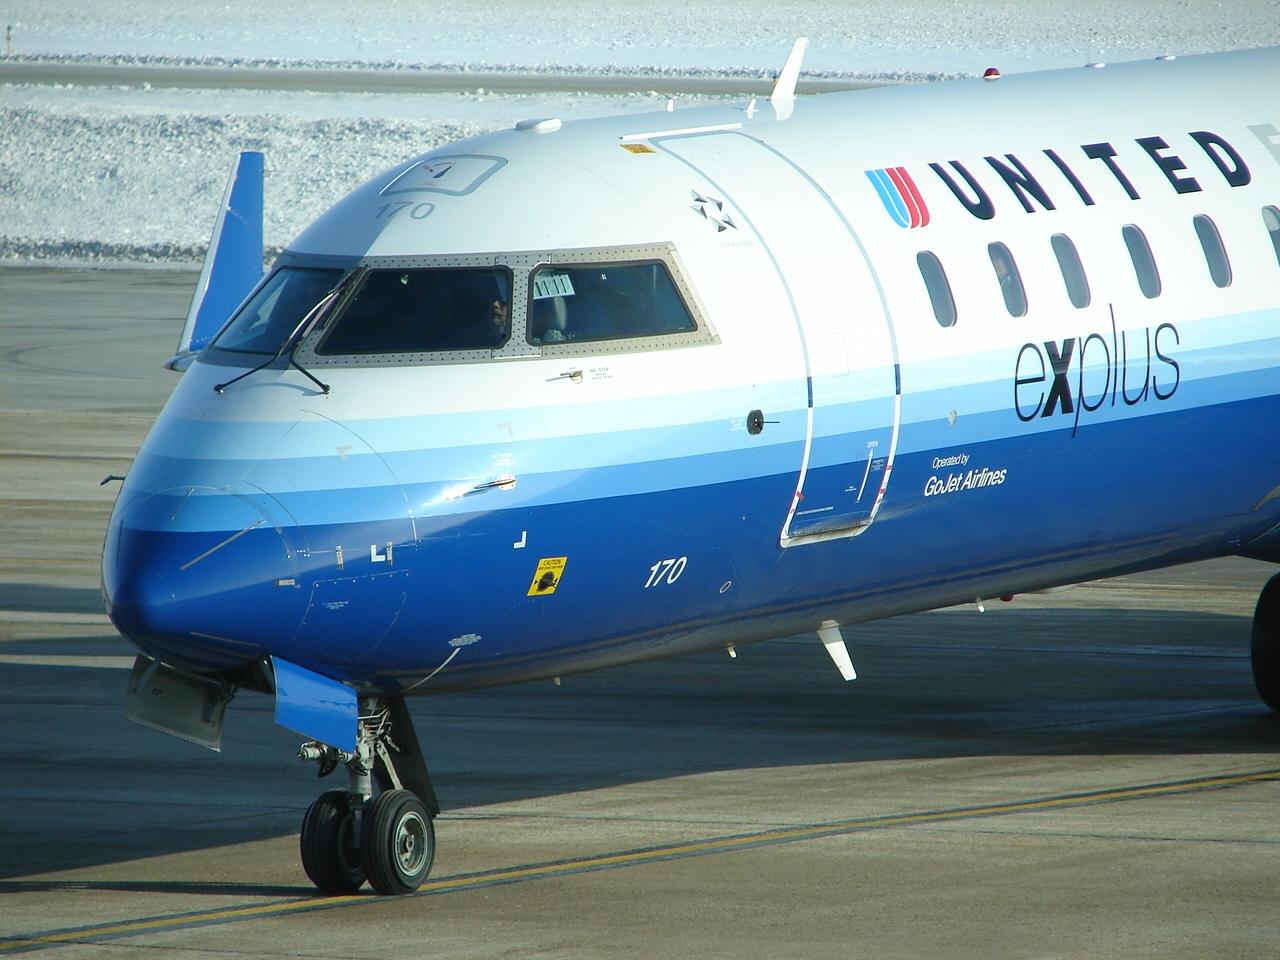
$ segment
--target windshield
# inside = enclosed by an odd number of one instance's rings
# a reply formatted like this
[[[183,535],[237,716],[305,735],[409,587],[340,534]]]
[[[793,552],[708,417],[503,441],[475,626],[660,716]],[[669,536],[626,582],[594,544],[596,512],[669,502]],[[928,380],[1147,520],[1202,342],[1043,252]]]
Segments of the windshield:
[[[511,275],[506,268],[447,268],[372,270],[315,352],[320,355],[356,355],[397,354],[476,349],[499,349],[509,340]]]
[[[213,342],[217,348],[244,353],[275,354],[307,314],[338,283],[344,271],[338,269],[302,268],[286,267],[275,272]]]
[[[532,301],[528,337],[530,344],[543,345],[576,341],[594,341],[674,334],[695,330],[697,326],[679,295],[664,265],[660,261],[644,262],[542,267],[532,276]]]

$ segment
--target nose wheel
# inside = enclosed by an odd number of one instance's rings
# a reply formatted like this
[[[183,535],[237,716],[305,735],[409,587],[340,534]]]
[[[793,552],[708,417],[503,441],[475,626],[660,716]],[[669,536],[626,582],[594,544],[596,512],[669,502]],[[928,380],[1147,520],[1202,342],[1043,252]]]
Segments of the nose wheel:
[[[434,858],[435,837],[431,820],[420,800],[408,790],[393,790],[376,797],[364,812],[361,836],[361,860],[365,874],[374,890],[381,895],[403,895],[416,890],[429,874]]]
[[[386,896],[402,895],[415,891],[427,877],[433,864],[435,841],[432,822],[419,798],[402,788],[381,794],[361,809],[344,789],[328,791],[312,804],[303,821],[300,843],[303,865],[307,875],[321,892],[330,895],[348,895],[356,892],[367,879],[376,893]]]
[[[322,794],[309,808],[303,820],[300,841],[300,851],[305,872],[320,891],[332,895],[352,894],[362,886],[367,875],[361,860],[359,826],[351,796],[346,790],[336,789]]]
[[[299,759],[318,761],[322,778],[342,764],[347,767],[350,782],[347,789],[329,790],[312,804],[304,818],[300,838],[300,851],[305,872],[320,891],[331,896],[356,893],[367,879],[374,891],[385,896],[403,895],[416,890],[429,875],[434,859],[435,841],[432,819],[440,810],[404,700],[387,701],[369,697],[361,702],[356,751],[353,755],[315,741],[301,745]],[[381,792],[373,796],[375,782]]]

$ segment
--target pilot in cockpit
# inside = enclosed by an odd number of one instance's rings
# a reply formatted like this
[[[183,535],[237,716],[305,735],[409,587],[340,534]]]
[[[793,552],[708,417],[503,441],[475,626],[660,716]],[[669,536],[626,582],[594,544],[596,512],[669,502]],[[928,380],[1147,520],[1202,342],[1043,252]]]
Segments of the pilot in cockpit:
[[[486,328],[486,336],[491,346],[498,347],[505,343],[508,339],[510,328],[510,304],[503,299],[496,299],[492,301]]]

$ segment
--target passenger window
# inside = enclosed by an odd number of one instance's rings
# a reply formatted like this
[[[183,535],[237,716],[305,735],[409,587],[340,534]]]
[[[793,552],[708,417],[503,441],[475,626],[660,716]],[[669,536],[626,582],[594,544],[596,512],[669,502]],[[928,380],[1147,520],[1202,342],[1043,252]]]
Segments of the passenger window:
[[[1051,245],[1059,265],[1069,299],[1074,307],[1082,309],[1091,303],[1091,295],[1086,275],[1074,244],[1065,234],[1056,234],[1051,237]]]
[[[1273,206],[1264,206],[1262,210],[1262,217],[1275,251],[1278,263],[1280,263],[1280,208]]]
[[[321,356],[395,354],[502,348],[510,336],[511,273],[505,268],[431,268],[427,269],[372,269],[347,307],[336,320],[314,351]]]
[[[336,286],[344,272],[338,269],[284,267],[274,273],[219,335],[214,343],[217,348],[238,352],[262,354],[275,354],[312,309]]]
[[[1010,251],[1006,245],[997,242],[989,244],[988,253],[1008,311],[1012,317],[1024,317],[1027,311],[1027,301],[1024,287],[1018,269]]]
[[[920,251],[917,256],[917,263],[929,295],[935,317],[939,325],[945,328],[954,325],[957,315],[954,299],[944,270],[938,258],[931,251]]]
[[[1219,233],[1212,219],[1205,215],[1198,215],[1192,220],[1202,248],[1213,281],[1218,288],[1228,287],[1232,280],[1232,274],[1228,258]]]
[[[1122,235],[1128,250],[1142,294],[1149,299],[1158,297],[1161,292],[1161,280],[1150,247],[1144,234],[1137,225],[1129,224],[1122,227]]]
[[[532,275],[530,285],[531,305],[528,330],[528,343],[538,345],[609,340],[668,335],[697,330],[697,325],[676,289],[664,263],[660,261],[579,265],[549,265],[538,268]]]

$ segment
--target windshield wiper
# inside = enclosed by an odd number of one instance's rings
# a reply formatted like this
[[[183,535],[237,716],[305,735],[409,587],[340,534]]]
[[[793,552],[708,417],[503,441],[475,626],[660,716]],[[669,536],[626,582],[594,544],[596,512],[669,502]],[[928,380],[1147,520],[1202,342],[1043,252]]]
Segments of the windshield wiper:
[[[221,395],[229,386],[275,363],[288,352],[288,364],[302,373],[319,387],[326,396],[331,392],[330,386],[322,382],[298,363],[295,358],[297,349],[324,316],[329,308],[354,284],[354,278],[363,276],[368,268],[360,267],[350,272],[308,312],[281,345],[275,354],[266,361],[226,382],[215,385],[214,390]]]
[[[289,364],[305,375],[309,379],[321,388],[323,394],[329,394],[331,390],[330,386],[324,383],[299,364],[291,353],[289,360]]]

